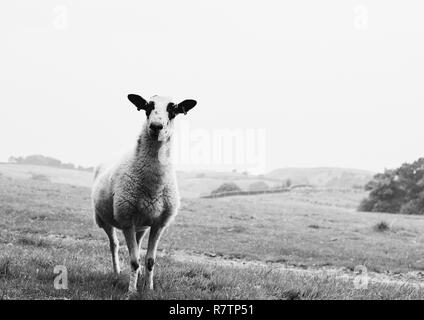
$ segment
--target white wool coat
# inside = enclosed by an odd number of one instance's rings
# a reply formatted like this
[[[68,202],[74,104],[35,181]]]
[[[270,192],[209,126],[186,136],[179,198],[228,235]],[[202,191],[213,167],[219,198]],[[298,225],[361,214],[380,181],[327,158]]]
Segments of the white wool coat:
[[[96,222],[100,227],[106,223],[119,229],[128,228],[134,225],[137,231],[153,225],[166,226],[177,214],[180,202],[174,166],[164,155],[169,155],[172,143],[171,139],[164,141],[155,140],[150,138],[145,124],[139,137],[135,148],[116,163],[110,166],[101,165],[95,170],[95,178],[92,191],[92,198]]]

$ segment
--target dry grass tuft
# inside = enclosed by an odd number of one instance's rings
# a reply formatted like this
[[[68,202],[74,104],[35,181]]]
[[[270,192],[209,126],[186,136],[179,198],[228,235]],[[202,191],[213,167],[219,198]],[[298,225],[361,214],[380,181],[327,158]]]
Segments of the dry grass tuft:
[[[374,226],[374,230],[378,232],[385,232],[391,229],[390,228],[390,227],[388,223],[384,221],[382,221],[378,223]]]

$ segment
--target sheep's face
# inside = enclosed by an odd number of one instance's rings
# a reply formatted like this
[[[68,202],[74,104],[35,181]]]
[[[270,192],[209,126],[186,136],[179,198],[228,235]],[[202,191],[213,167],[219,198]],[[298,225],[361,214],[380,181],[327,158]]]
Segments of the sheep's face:
[[[147,118],[146,129],[151,138],[160,141],[167,141],[172,135],[174,127],[174,120],[177,115],[181,113],[185,114],[198,103],[194,100],[185,100],[177,104],[175,104],[169,97],[155,96],[151,97],[148,102],[139,95],[131,94],[127,97],[137,108],[139,110],[145,110]]]

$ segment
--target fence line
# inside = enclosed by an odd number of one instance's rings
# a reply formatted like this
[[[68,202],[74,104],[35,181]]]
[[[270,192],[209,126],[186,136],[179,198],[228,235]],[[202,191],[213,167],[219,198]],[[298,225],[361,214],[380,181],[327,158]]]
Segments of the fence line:
[[[224,192],[200,196],[200,198],[216,198],[232,196],[247,195],[269,194],[274,193],[279,193],[288,192],[292,190],[297,188],[308,187],[313,187],[310,185],[295,185],[291,187],[285,187],[274,189],[265,190],[247,191],[234,191]]]

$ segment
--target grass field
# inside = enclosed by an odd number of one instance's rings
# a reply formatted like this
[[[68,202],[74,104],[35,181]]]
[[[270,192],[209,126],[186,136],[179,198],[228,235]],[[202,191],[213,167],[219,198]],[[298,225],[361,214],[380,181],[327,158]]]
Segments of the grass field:
[[[349,190],[298,190],[290,193],[210,199],[183,198],[181,211],[175,221],[165,233],[161,242],[155,281],[156,291],[140,294],[139,298],[152,299],[173,298],[190,299],[365,299],[418,299],[424,297],[421,281],[424,259],[424,217],[356,212],[355,208],[365,193]],[[11,176],[4,171],[0,179],[0,298],[7,299],[21,298],[30,299],[119,299],[124,298],[128,282],[127,254],[123,241],[120,255],[124,273],[117,279],[112,275],[110,257],[106,236],[93,224],[90,206],[90,189],[83,185],[34,180],[30,177]],[[69,290],[57,290],[53,288],[54,268],[58,265],[67,266],[69,278]],[[367,289],[355,289],[354,282],[357,276],[353,271],[359,264],[368,268],[370,281]],[[376,228],[381,222],[386,228]]]

